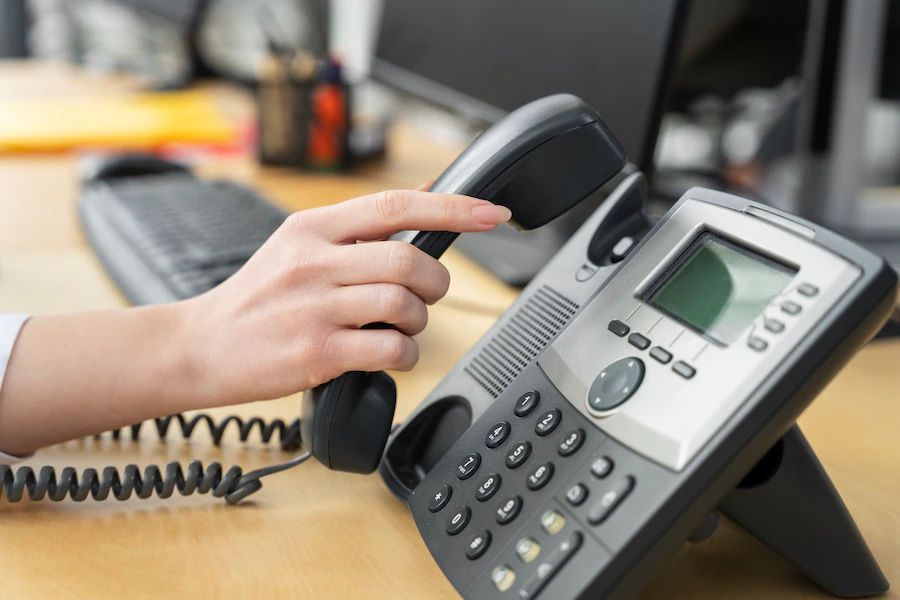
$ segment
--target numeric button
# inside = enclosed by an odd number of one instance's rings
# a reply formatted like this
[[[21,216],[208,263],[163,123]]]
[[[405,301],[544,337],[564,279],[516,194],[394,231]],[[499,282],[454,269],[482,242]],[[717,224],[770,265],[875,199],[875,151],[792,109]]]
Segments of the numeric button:
[[[585,434],[583,430],[579,428],[566,434],[558,446],[558,453],[562,456],[566,457],[572,455],[584,444]]]
[[[475,533],[469,541],[466,552],[466,557],[470,560],[474,560],[480,558],[487,550],[490,545],[491,539],[490,531],[482,530]]]
[[[466,527],[470,520],[471,516],[471,510],[465,506],[461,506],[452,513],[448,521],[446,530],[449,535],[456,535],[462,531]]]
[[[527,486],[530,490],[535,491],[544,487],[551,479],[554,471],[554,467],[552,463],[548,462],[539,465],[527,478]]]
[[[506,440],[510,433],[511,429],[509,422],[500,422],[493,426],[486,436],[485,444],[488,448],[493,449],[497,448]]]
[[[522,465],[528,458],[531,452],[531,444],[526,441],[522,441],[513,445],[506,457],[505,465],[509,468],[514,469]]]
[[[536,407],[540,398],[540,394],[536,391],[528,391],[518,398],[514,411],[515,415],[519,417],[524,417],[530,414]]]
[[[480,482],[475,494],[477,500],[481,502],[485,502],[494,496],[497,492],[501,483],[501,476],[495,473],[493,473],[488,475]]]
[[[522,507],[522,499],[518,496],[511,496],[501,502],[496,511],[496,520],[498,524],[505,525],[513,521],[521,511]]]
[[[538,420],[535,427],[535,432],[540,436],[545,436],[553,432],[559,424],[561,420],[561,414],[559,410],[555,409],[550,409],[543,413]]]
[[[476,453],[470,453],[461,460],[457,468],[457,477],[461,480],[465,480],[472,476],[476,472],[480,465],[481,461],[480,455]]]

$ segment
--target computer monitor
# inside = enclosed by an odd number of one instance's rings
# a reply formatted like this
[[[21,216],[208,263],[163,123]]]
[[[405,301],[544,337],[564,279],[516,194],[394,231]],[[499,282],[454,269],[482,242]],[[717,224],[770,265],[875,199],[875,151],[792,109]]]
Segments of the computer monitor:
[[[373,78],[398,89],[441,105],[486,125],[532,99],[559,92],[574,93],[595,107],[625,148],[631,161],[649,175],[666,93],[677,56],[677,44],[686,10],[684,0],[455,0],[384,0],[381,26],[372,67]],[[594,195],[566,217],[534,232],[520,233],[504,228],[489,236],[463,236],[456,244],[471,256],[511,284],[525,285],[602,199]]]

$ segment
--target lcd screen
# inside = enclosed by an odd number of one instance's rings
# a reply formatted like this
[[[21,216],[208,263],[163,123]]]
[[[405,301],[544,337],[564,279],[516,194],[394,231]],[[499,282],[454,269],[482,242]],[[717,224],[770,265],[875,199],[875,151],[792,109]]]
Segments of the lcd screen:
[[[652,284],[642,299],[681,322],[694,328],[712,340],[726,345],[737,341],[746,329],[787,286],[798,271],[706,231],[698,237],[657,282]]]

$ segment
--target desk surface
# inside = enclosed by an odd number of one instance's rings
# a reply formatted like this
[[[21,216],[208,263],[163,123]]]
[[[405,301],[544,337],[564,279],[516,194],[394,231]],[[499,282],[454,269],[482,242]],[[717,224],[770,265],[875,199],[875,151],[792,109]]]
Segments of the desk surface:
[[[431,559],[405,506],[388,492],[377,475],[365,477],[330,472],[312,461],[296,469],[268,478],[253,500],[235,508],[205,496],[127,501],[0,504],[4,544],[0,544],[0,578],[4,600],[52,597],[90,598],[126,595],[130,598],[191,597],[284,598],[458,598]],[[125,301],[107,279],[79,232],[75,215],[75,160],[65,156],[0,157],[0,312],[28,311],[37,314],[123,306]],[[900,586],[900,447],[897,440],[900,343],[878,342],[865,349],[808,410],[800,421],[890,580]],[[716,598],[827,598],[798,572],[735,526],[725,522],[716,535],[702,544],[686,545],[649,584],[641,599]],[[299,210],[390,187],[411,187],[439,173],[459,149],[426,142],[412,130],[398,129],[388,161],[351,176],[318,176],[260,168],[250,161],[229,159],[203,166],[200,171],[252,183],[286,207]],[[419,337],[422,361],[411,374],[395,374],[399,391],[397,418],[401,420],[483,333],[515,294],[459,254],[450,253],[446,260],[454,280],[447,300],[432,308],[429,328]],[[158,443],[148,432],[140,442],[80,441],[49,448],[27,464],[83,467],[198,459],[255,468],[284,459],[280,453],[255,444],[243,448],[234,440],[217,450],[201,435],[190,443]],[[233,408],[217,412],[291,419],[299,414],[299,396]],[[27,80],[60,82],[40,69],[0,70],[0,94],[28,90]],[[480,314],[463,310],[459,302],[474,298],[487,309]],[[67,74],[76,89],[81,78]],[[117,83],[109,89],[128,89]]]

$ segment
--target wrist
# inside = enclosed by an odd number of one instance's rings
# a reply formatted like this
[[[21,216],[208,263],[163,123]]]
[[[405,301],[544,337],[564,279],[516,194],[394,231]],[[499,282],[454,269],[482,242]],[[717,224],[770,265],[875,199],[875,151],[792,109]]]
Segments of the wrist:
[[[205,334],[207,329],[203,322],[204,311],[195,298],[168,304],[158,305],[153,308],[159,311],[159,321],[167,332],[165,345],[160,354],[163,359],[161,371],[168,374],[167,397],[176,401],[171,412],[180,412],[202,408],[208,408],[222,402],[216,381],[215,370],[211,362]]]

